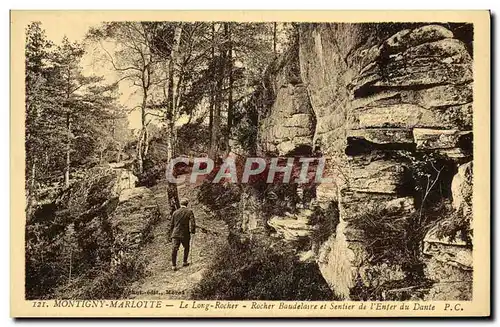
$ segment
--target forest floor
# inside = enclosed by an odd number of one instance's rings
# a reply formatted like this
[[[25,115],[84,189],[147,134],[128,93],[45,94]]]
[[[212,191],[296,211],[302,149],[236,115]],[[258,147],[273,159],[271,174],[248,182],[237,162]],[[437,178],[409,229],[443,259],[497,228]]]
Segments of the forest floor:
[[[161,221],[154,227],[152,240],[138,253],[146,261],[145,276],[132,284],[129,288],[130,298],[141,299],[187,299],[191,297],[191,291],[201,280],[204,273],[215,260],[218,251],[227,241],[227,227],[221,220],[217,220],[204,205],[198,202],[196,197],[197,193],[195,185],[187,183],[178,185],[179,198],[188,198],[189,202],[188,207],[193,210],[196,220],[197,230],[191,241],[190,266],[182,268],[183,247],[180,247],[177,260],[178,271],[172,271],[171,258],[171,243],[169,235],[170,218],[167,197],[167,183],[163,181],[151,188],[162,213]]]

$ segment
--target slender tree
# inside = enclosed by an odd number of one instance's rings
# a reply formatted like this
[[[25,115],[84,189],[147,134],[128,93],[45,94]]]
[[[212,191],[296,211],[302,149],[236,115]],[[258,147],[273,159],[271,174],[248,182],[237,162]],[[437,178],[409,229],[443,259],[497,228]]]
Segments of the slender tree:
[[[225,23],[225,33],[227,41],[227,58],[228,66],[227,70],[228,78],[228,87],[227,94],[228,92],[227,109],[227,118],[226,137],[225,135],[226,143],[226,151],[228,155],[230,151],[230,143],[232,124],[234,112],[233,103],[233,93],[234,81],[233,68],[234,64],[233,59],[233,49],[231,29],[231,23]]]
[[[44,109],[49,107],[46,97],[48,92],[46,76],[48,73],[47,60],[53,45],[47,38],[45,32],[42,28],[40,22],[34,22],[27,26],[26,31],[25,62],[25,120],[26,136],[25,140],[26,154],[26,173],[28,205],[36,198],[37,172],[44,171],[38,159],[38,154],[43,145],[43,141],[40,133],[40,129],[42,125],[43,113]]]
[[[65,157],[64,180],[65,187],[70,187],[70,174],[72,161],[73,141],[77,138],[74,132],[75,126],[85,122],[89,115],[87,109],[89,92],[98,92],[94,95],[94,100],[102,95],[103,90],[93,88],[97,84],[102,82],[102,78],[94,76],[84,76],[80,66],[80,62],[84,52],[83,46],[78,43],[72,43],[65,37],[60,46],[58,46],[53,56],[52,80],[55,96],[61,100],[61,114],[64,118],[65,142]]]
[[[168,98],[166,101],[168,105],[167,107],[168,139],[168,143],[167,162],[169,163],[176,155],[176,130],[175,125],[179,113],[178,110],[179,101],[181,97],[180,88],[182,81],[182,72],[177,71],[175,67],[179,65],[180,59],[180,55],[179,51],[182,33],[182,24],[179,24],[175,29],[172,49],[169,60],[168,69]],[[168,183],[168,194],[169,204],[172,212],[180,207],[177,185],[173,183]]]
[[[112,22],[110,23],[105,23],[100,27],[91,29],[88,35],[89,39],[99,42],[107,60],[115,71],[120,75],[120,80],[126,80],[141,93],[141,104],[132,109],[140,108],[141,126],[138,134],[136,152],[137,165],[139,173],[144,173],[144,164],[148,151],[149,138],[147,127],[148,123],[147,116],[153,113],[148,113],[148,102],[154,87],[164,83],[164,78],[155,72],[159,69],[159,63],[152,51],[152,44],[157,35],[157,25],[153,23],[143,22]],[[102,41],[108,40],[113,42],[114,47],[114,51],[108,51]]]

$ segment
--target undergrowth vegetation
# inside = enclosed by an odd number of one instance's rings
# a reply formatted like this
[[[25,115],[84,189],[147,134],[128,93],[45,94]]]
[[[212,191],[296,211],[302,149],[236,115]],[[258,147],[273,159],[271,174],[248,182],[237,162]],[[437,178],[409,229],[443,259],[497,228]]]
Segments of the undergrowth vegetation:
[[[316,226],[311,236],[311,241],[316,244],[320,245],[327,241],[329,237],[335,234],[337,226],[340,220],[340,215],[338,206],[338,202],[330,202],[326,208],[324,209],[318,206],[313,206],[313,215],[310,217],[309,224]]]
[[[306,263],[300,262],[292,250],[280,249],[273,248],[266,244],[261,244],[252,239],[246,239],[237,244],[233,243],[219,250],[216,262],[208,269],[203,278],[193,291],[192,296],[195,299],[226,300],[334,300],[334,296],[315,263]]]
[[[26,299],[74,298],[89,299],[120,298],[126,290],[126,284],[142,275],[143,265],[140,259],[132,255],[122,257],[119,263],[113,263],[113,253],[117,252],[118,243],[109,218],[118,206],[118,198],[114,190],[117,182],[116,173],[110,169],[92,169],[84,180],[75,184],[69,189],[62,192],[54,199],[31,210],[32,214],[27,218],[26,230],[25,259],[26,257],[25,279]],[[148,229],[142,230],[147,233]]]
[[[139,279],[144,276],[145,264],[143,258],[136,256],[130,256],[123,259],[119,265],[112,267],[107,264],[101,265],[93,268],[83,275],[79,276],[67,283],[57,288],[53,297],[60,299],[119,299],[127,297],[128,287],[132,282]]]

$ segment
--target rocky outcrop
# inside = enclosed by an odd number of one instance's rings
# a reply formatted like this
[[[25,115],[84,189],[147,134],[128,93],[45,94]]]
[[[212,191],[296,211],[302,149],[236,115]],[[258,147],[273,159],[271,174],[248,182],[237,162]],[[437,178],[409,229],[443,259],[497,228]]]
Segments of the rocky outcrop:
[[[275,216],[270,218],[267,223],[271,227],[276,231],[277,235],[282,237],[286,240],[291,242],[298,241],[304,239],[308,239],[316,228],[316,226],[310,224],[310,218],[313,212],[308,209],[300,210],[300,214],[288,214],[284,216]]]
[[[239,211],[241,214],[240,220],[241,222],[241,226],[237,226],[244,232],[251,232],[256,233],[260,232],[265,228],[265,224],[262,218],[262,214],[261,203],[256,196],[254,191],[250,189],[246,189],[241,195],[239,206]]]
[[[472,297],[473,274],[472,269],[465,269],[446,263],[431,256],[431,258],[426,262],[425,273],[428,278],[433,281],[433,284],[424,298],[424,300],[432,300],[436,301],[455,300],[470,301]]]
[[[374,225],[387,223],[387,217],[398,217],[394,229],[405,228],[420,220],[422,203],[426,201],[421,192],[415,190],[420,178],[437,178],[451,194],[455,211],[471,216],[472,172],[472,59],[470,49],[448,29],[440,25],[406,24],[340,24],[304,24],[299,27],[298,58],[289,55],[280,67],[284,72],[274,83],[276,98],[266,117],[260,124],[262,149],[265,153],[284,155],[297,152],[301,147],[311,147],[313,153],[320,153],[328,159],[326,174],[335,181],[329,185],[317,184],[316,199],[320,204],[339,202],[340,221],[329,238],[318,245],[316,259],[323,275],[334,291],[341,297],[350,298],[352,289],[361,285],[372,287],[381,283],[399,281],[414,273],[395,259],[378,261],[373,258],[374,241],[366,236],[374,231],[361,228],[359,222],[367,211],[376,209],[383,213],[380,221],[374,220]],[[424,239],[425,248],[422,254],[430,266],[449,265],[466,276],[472,268],[470,244],[443,242],[431,230]],[[315,227],[283,215],[270,219],[268,224],[285,239],[293,240],[310,236]],[[432,289],[428,297],[455,299],[457,294]],[[437,270],[429,278],[437,283],[450,280]],[[452,182],[436,172],[454,172],[459,169]],[[436,168],[428,158],[439,158],[444,165]],[[471,287],[470,278],[465,278],[463,290]],[[466,298],[470,292],[464,291],[459,297]],[[420,171],[426,164],[430,171]],[[298,61],[299,69],[295,70],[294,61]],[[412,230],[400,230],[404,235]]]
[[[302,58],[315,58],[301,61],[302,75],[307,85],[317,120],[315,143],[324,154],[331,156],[343,172],[336,180],[339,192],[340,218],[336,239],[330,240],[331,264],[326,264],[324,259],[321,264],[336,272],[332,277],[331,284],[342,295],[347,298],[356,278],[360,278],[367,287],[372,283],[363,272],[375,265],[366,257],[370,243],[353,222],[368,208],[380,207],[384,210],[396,211],[401,219],[409,219],[415,209],[412,198],[405,195],[411,186],[412,166],[397,156],[399,151],[438,153],[458,161],[470,157],[468,150],[471,144],[472,60],[464,44],[453,37],[453,33],[442,26],[430,25],[409,29],[403,29],[386,39],[377,39],[382,33],[365,37],[360,36],[362,31],[366,31],[366,26],[340,24],[335,26],[321,25],[306,28],[303,33],[306,38],[301,45]],[[335,281],[344,281],[342,286],[336,286]]]
[[[442,263],[459,268],[466,271],[472,271],[473,267],[472,250],[465,241],[458,238],[451,239],[437,236],[438,230],[436,226],[427,233],[424,239],[423,244],[424,244],[423,253],[431,256],[436,260]]]
[[[119,194],[120,201],[116,209],[109,217],[109,222],[114,241],[113,248],[112,264],[117,265],[121,263],[124,257],[132,255],[150,238],[152,229],[155,223],[159,221],[160,215],[158,205],[151,190],[145,187],[138,187],[140,188],[125,189]]]
[[[473,179],[472,181],[473,173],[473,163],[472,161],[465,164],[459,166],[457,174],[454,177],[452,182],[451,187],[453,198],[453,206],[456,211],[462,214],[472,220],[472,207]]]
[[[472,296],[473,259],[471,243],[472,235],[471,225],[472,219],[472,171],[473,165],[472,161],[459,166],[457,173],[453,178],[451,185],[452,197],[452,211],[450,216],[439,222],[427,232],[423,241],[423,253],[426,257],[427,268],[426,273],[427,278],[436,281],[430,291],[429,299],[444,300],[442,299],[470,300]],[[469,227],[465,230],[459,228],[462,224]],[[443,230],[448,230],[447,235],[444,235]]]
[[[157,204],[151,191],[144,187],[135,188],[136,177],[125,168],[98,168],[89,173],[89,178],[81,183],[73,187],[68,199],[69,207],[73,213],[76,233],[80,246],[92,248],[98,244],[107,258],[103,257],[103,254],[96,254],[97,258],[92,258],[88,260],[109,260],[112,266],[120,265],[124,257],[133,255],[139,246],[148,240],[152,226],[160,217]]]
[[[285,155],[290,153],[297,148],[306,147],[312,148],[312,143],[315,123],[313,114],[306,88],[302,81],[298,71],[298,67],[295,67],[298,61],[296,48],[293,46],[289,53],[286,53],[278,62],[278,69],[272,83],[275,95],[275,99],[270,111],[270,115],[262,119],[260,126],[261,144],[263,151],[267,153],[274,153],[278,155]]]

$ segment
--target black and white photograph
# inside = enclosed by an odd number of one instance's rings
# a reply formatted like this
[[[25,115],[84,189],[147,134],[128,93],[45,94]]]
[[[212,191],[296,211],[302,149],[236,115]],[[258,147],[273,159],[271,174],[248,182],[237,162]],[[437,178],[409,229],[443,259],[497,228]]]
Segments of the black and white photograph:
[[[472,20],[430,20],[340,22],[264,20],[247,21],[210,19],[183,19],[119,20],[70,20],[61,11],[53,17],[32,12],[23,29],[24,84],[23,142],[24,168],[23,224],[24,264],[19,270],[24,282],[24,301],[43,308],[106,308],[110,310],[166,307],[164,316],[182,314],[182,308],[221,316],[225,310],[252,310],[263,316],[280,309],[283,315],[323,308],[330,317],[354,310],[408,310],[407,315],[429,314],[432,310],[459,310],[476,299],[476,239],[490,236],[475,234],[476,219],[487,225],[490,216],[476,216],[476,203],[475,145],[490,135],[475,136],[476,111],[490,108],[477,108],[476,81],[485,78],[475,72],[478,32]]]

